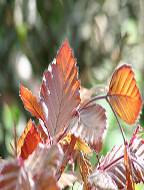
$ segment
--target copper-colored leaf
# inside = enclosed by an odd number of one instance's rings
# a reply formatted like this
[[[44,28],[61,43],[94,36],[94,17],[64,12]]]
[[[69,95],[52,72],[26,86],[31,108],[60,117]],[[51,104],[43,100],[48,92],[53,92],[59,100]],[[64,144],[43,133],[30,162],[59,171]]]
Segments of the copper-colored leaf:
[[[130,124],[134,124],[140,112],[142,104],[142,101],[141,96],[134,77],[134,73],[132,70],[131,66],[124,64],[126,65],[123,65],[116,70],[113,75],[110,83],[109,88],[108,94],[109,100],[112,106],[121,119],[123,119],[126,123]]]
[[[131,163],[128,153],[128,149],[127,151],[128,147],[128,146],[125,145],[124,152],[124,162],[126,173],[126,190],[134,190],[135,189],[133,180],[132,173]]]
[[[57,184],[56,179],[48,173],[42,173],[42,174],[36,177],[35,180],[35,190],[60,190],[60,189]]]
[[[92,153],[92,151],[88,145],[88,144],[84,142],[81,138],[78,137],[76,141],[75,147],[74,148],[75,150],[83,152],[84,154],[88,154]],[[66,149],[67,149],[71,141],[71,138],[72,134],[68,133],[66,137],[63,138],[60,142],[62,145],[66,147]]]
[[[45,143],[49,144],[50,143],[47,143],[51,141],[51,137],[50,137],[46,128],[44,124],[41,120],[39,120],[39,124],[37,126],[38,132],[40,135],[42,142]]]
[[[78,156],[78,163],[80,171],[84,184],[84,190],[91,190],[90,185],[88,180],[88,176],[89,176],[92,170],[92,167],[90,162],[86,156],[84,156],[81,152]]]
[[[52,137],[56,135],[61,131],[62,131],[67,127],[75,109],[76,109],[80,102],[80,97],[79,92],[80,84],[77,78],[78,74],[77,68],[76,65],[76,61],[74,57],[71,49],[67,40],[62,44],[62,45],[55,59],[52,64],[50,64],[48,69],[44,74],[40,92],[41,100],[45,114],[45,118],[47,127]]]
[[[82,140],[83,139],[94,148],[95,151],[98,152],[101,150],[102,146],[102,141],[104,132],[106,128],[106,118],[105,109],[100,106],[101,105],[95,104],[90,104],[86,106],[81,108],[80,107],[79,115],[75,117],[71,123],[71,132],[75,134],[75,136],[79,136]]]
[[[17,144],[18,152],[21,158],[23,159],[27,159],[27,158],[35,149],[40,141],[41,141],[40,134],[39,134],[35,125],[33,121],[32,123],[32,120],[28,120],[30,121],[27,124],[26,129],[25,127],[24,131],[19,139]]]
[[[23,102],[25,109],[26,109],[34,116],[39,119],[42,119],[44,122],[44,117],[41,104],[39,103],[36,97],[36,96],[33,95],[32,92],[25,87],[21,84],[20,87],[20,96]]]

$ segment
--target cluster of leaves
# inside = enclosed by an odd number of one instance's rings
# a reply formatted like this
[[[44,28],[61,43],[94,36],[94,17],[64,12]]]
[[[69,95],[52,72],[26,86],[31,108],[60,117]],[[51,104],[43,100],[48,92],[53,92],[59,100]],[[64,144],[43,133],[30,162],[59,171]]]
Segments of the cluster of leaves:
[[[125,139],[125,135],[119,120],[118,116],[128,124],[134,124],[139,116],[142,104],[142,99],[134,77],[134,73],[129,65],[122,65],[113,73],[108,90],[104,96],[93,96],[93,90],[88,90],[81,87],[78,78],[78,70],[76,66],[76,61],[67,40],[65,40],[57,54],[56,59],[49,65],[48,70],[44,71],[39,98],[33,95],[32,92],[21,84],[20,87],[20,96],[26,109],[37,119],[37,124],[30,119],[24,131],[18,140],[15,139],[15,145],[14,152],[16,157],[11,160],[1,160],[0,165],[0,189],[20,189],[27,190],[31,189],[38,190],[58,190],[70,185],[75,181],[79,181],[82,189],[89,190],[107,190],[124,189],[131,190],[135,189],[135,184],[144,182],[144,143],[139,134],[142,127],[138,126],[129,142]],[[90,155],[94,152],[98,153],[102,150],[103,136],[106,130],[106,123],[107,118],[105,109],[95,102],[100,99],[105,99],[112,109],[123,137],[124,143],[120,146],[116,146],[104,157],[99,160],[98,165],[93,168],[90,162]],[[79,173],[72,168],[67,171],[66,169],[67,165],[73,166],[76,162],[79,167]]]

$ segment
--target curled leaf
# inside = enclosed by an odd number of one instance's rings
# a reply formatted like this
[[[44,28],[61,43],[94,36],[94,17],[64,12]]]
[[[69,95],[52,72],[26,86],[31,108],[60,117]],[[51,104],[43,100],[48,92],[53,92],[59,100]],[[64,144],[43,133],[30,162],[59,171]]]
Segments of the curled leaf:
[[[140,112],[142,104],[142,100],[140,92],[137,86],[136,81],[134,77],[134,73],[132,70],[131,66],[124,64],[116,70],[112,76],[112,78],[109,86],[108,97],[111,104],[114,109],[121,119],[123,119],[126,123],[130,124],[134,124]]]

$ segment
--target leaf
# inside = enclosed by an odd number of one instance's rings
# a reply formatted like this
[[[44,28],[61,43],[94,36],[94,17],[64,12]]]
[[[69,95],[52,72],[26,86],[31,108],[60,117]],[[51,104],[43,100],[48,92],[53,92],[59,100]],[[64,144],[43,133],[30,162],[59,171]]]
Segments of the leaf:
[[[28,179],[23,169],[23,168],[20,167],[18,160],[12,160],[10,161],[4,161],[0,163],[0,189],[3,190],[22,189],[20,190],[30,190],[30,184]]]
[[[90,185],[88,179],[88,177],[92,171],[92,167],[90,162],[86,156],[85,156],[81,153],[79,153],[78,158],[78,166],[79,164],[80,173],[82,177],[84,184],[84,190],[91,190]]]
[[[111,177],[107,172],[99,170],[96,170],[91,176],[90,174],[89,181],[91,185],[91,190],[118,190],[118,189],[115,183]]]
[[[134,124],[140,112],[142,105],[142,100],[140,92],[137,86],[136,81],[134,77],[134,73],[132,70],[131,66],[124,64],[116,70],[112,76],[111,82],[110,82],[108,94],[107,93],[110,102],[115,111],[119,116],[122,119],[127,123],[130,124]]]
[[[17,144],[18,152],[21,158],[23,159],[27,159],[30,154],[34,151],[38,144],[41,140],[40,135],[38,132],[34,122],[31,121],[33,120],[29,120],[29,122],[27,124],[26,129],[25,127],[24,131],[20,137]]]
[[[90,179],[94,177],[94,175],[97,179],[97,171],[105,174],[109,176],[108,178],[111,178],[113,182],[117,185],[118,189],[125,189],[126,187],[126,181],[128,178],[126,179],[126,169],[124,162],[124,156],[126,156],[124,152],[124,150],[125,146],[123,145],[119,146],[115,146],[105,157],[101,159],[100,163],[93,173],[91,174]],[[129,158],[131,162],[131,174],[133,182],[137,184],[137,183],[144,182],[144,145],[143,140],[136,137],[134,137],[136,138],[132,140],[134,141],[130,141],[129,148]]]
[[[74,149],[78,151],[80,151],[86,154],[88,154],[92,153],[92,151],[88,145],[88,144],[83,141],[83,140],[78,137],[76,141],[76,143]],[[66,147],[66,151],[71,141],[71,138],[72,134],[68,133],[66,137],[63,138],[60,142],[62,145]]]
[[[133,179],[131,167],[131,161],[128,154],[128,149],[127,151],[128,148],[125,144],[124,151],[124,162],[126,173],[126,190],[134,190],[135,189]]]
[[[36,176],[37,176],[38,179],[38,175],[39,176],[44,173],[48,174],[51,176],[55,176],[61,165],[63,158],[63,153],[62,149],[59,144],[55,145],[51,145],[51,147],[48,146],[44,144],[39,143],[39,144],[35,150],[29,157],[26,161],[25,164],[26,169],[30,172],[33,177]]]
[[[76,65],[76,61],[70,48],[68,41],[66,40],[62,45],[55,59],[51,65],[50,63],[48,70],[44,73],[40,94],[42,104],[45,115],[46,125],[49,132],[52,137],[56,136],[60,132],[67,128],[69,124],[69,122],[75,110],[79,104],[80,102],[80,97],[79,92],[80,84],[77,78],[78,77],[78,73]]]
[[[39,119],[43,120],[44,122],[44,117],[42,107],[40,103],[37,99],[36,96],[33,95],[32,92],[25,87],[21,84],[20,87],[20,96],[23,102],[25,109],[29,111],[32,115]]]
[[[60,189],[57,184],[56,179],[54,177],[47,173],[43,173],[40,175],[36,177],[38,178],[35,178],[35,190],[60,190]]]
[[[70,172],[68,173],[62,173],[62,174],[58,182],[59,187],[62,189],[66,188],[68,185],[68,187],[72,186],[75,181],[77,181],[77,177],[75,173]]]
[[[48,132],[44,130],[45,126],[41,124],[38,124],[37,127],[38,132],[40,136],[43,143],[49,143],[47,142],[51,140],[48,138],[50,138],[46,132]]]
[[[71,123],[71,130],[70,128],[71,133],[75,134],[75,136],[79,136],[82,140],[83,139],[94,148],[95,151],[98,152],[101,150],[102,146],[102,141],[104,132],[106,128],[106,118],[105,109],[100,106],[101,105],[95,104],[90,104],[88,105],[80,108],[78,116],[75,117]]]

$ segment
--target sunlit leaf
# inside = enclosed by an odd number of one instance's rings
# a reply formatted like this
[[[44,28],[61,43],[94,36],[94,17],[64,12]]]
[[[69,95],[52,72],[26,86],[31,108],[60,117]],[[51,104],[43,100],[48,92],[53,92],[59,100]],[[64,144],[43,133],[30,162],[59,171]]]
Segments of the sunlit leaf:
[[[45,143],[48,143],[49,138],[47,132],[46,134],[46,130],[43,129],[46,127],[40,124],[38,124],[37,127],[37,129],[42,141]]]
[[[40,95],[43,108],[45,115],[45,119],[47,127],[52,137],[58,134],[59,132],[64,130],[68,125],[73,113],[79,104],[80,102],[80,97],[79,92],[80,84],[77,78],[78,74],[77,68],[76,65],[76,61],[74,57],[71,49],[67,40],[62,44],[62,45],[55,59],[48,69],[44,74],[42,83]]]
[[[103,135],[106,128],[106,118],[105,109],[100,106],[101,105],[95,104],[91,104],[80,108],[79,110],[79,114],[74,118],[71,124],[71,132],[75,134],[75,136],[79,136],[82,140],[83,139],[94,148],[95,151],[98,152],[101,150],[102,146]]]
[[[27,125],[19,139],[17,145],[18,152],[21,158],[23,159],[27,159],[28,156],[34,151],[38,144],[41,140],[40,135],[38,132],[34,122],[31,121],[33,120],[29,120],[29,123],[28,121]]]
[[[64,189],[64,188],[72,186],[73,184],[77,179],[76,173],[68,172],[70,173],[62,173],[62,174],[58,182],[59,187],[62,189]]]
[[[108,97],[111,104],[114,109],[121,119],[123,119],[126,123],[130,124],[134,124],[140,112],[142,104],[142,101],[140,93],[136,83],[134,72],[132,70],[131,66],[124,64],[126,65],[123,65],[116,70],[112,76],[112,78],[109,86]]]
[[[38,101],[36,97],[36,96],[33,95],[31,91],[26,88],[21,84],[20,87],[20,96],[23,102],[25,109],[26,109],[34,116],[39,119],[45,120],[44,119],[44,117],[41,104]]]
[[[90,162],[87,157],[80,153],[78,156],[78,163],[80,171],[84,184],[84,190],[89,190],[91,189],[90,186],[88,179],[88,177],[92,171],[91,163]]]
[[[128,154],[128,146],[125,145],[124,150],[124,162],[126,173],[126,190],[134,190],[135,188],[134,189],[134,184],[132,176],[131,161]]]
[[[86,154],[88,154],[92,153],[92,151],[88,145],[88,144],[83,141],[83,140],[78,137],[75,145],[74,149],[82,152]],[[60,143],[65,146],[67,146],[65,147],[69,146],[71,139],[71,135],[69,132],[69,135],[68,133],[66,137],[62,139]]]

